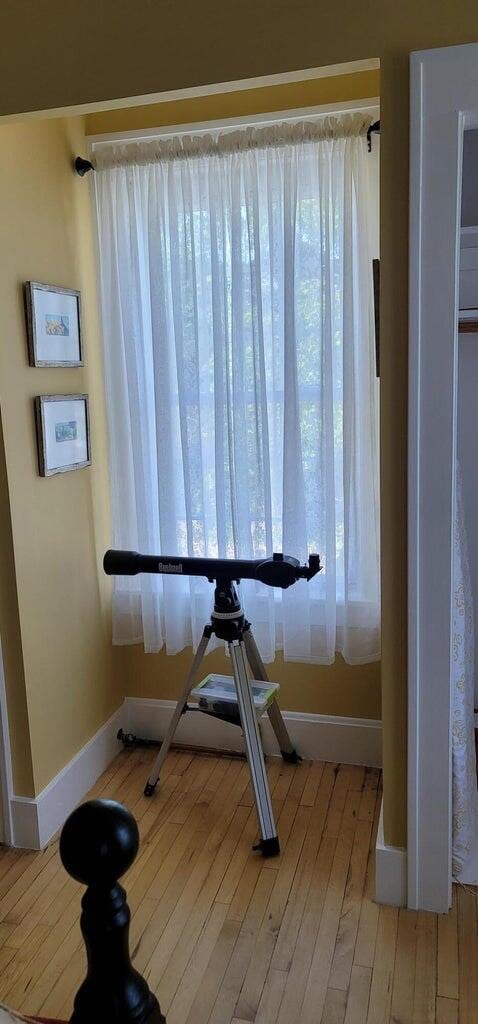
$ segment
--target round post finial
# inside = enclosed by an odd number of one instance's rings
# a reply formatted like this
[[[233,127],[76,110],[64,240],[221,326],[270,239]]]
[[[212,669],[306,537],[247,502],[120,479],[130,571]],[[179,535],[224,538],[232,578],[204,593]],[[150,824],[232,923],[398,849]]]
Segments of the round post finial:
[[[126,808],[112,800],[92,800],[78,807],[69,817],[63,828],[60,840],[60,854],[64,867],[72,877],[88,886],[82,901],[81,927],[87,951],[88,965],[87,975],[76,996],[71,1024],[162,1024],[166,1024],[157,1000],[142,977],[132,966],[129,951],[129,934],[130,914],[125,891],[117,882],[134,862],[139,846],[139,832],[135,819]]]
[[[82,804],[69,816],[62,830],[60,841],[60,855],[65,869],[76,880],[88,886],[114,885],[130,867],[136,857],[139,847],[139,830],[133,815],[122,805],[112,800],[103,800],[97,799]]]

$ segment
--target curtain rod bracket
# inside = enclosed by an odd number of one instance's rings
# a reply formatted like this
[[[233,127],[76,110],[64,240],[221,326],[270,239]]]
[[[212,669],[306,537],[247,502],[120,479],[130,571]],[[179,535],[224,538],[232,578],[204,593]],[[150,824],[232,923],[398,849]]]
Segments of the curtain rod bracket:
[[[90,171],[95,169],[93,165],[90,161],[79,156],[75,158],[74,167],[77,174],[82,177]]]
[[[371,152],[372,146],[372,133],[380,133],[380,120],[377,120],[370,125],[367,131],[366,136],[367,136],[368,152]]]

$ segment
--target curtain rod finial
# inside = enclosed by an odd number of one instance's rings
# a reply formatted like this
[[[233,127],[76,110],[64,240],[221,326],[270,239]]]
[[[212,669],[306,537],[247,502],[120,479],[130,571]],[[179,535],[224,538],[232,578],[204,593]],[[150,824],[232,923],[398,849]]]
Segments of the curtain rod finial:
[[[368,152],[371,152],[372,146],[372,133],[380,133],[380,120],[377,120],[370,125],[368,129],[366,134],[368,147]]]
[[[89,161],[79,156],[74,160],[74,167],[78,175],[82,177],[91,170],[94,170],[93,164]]]

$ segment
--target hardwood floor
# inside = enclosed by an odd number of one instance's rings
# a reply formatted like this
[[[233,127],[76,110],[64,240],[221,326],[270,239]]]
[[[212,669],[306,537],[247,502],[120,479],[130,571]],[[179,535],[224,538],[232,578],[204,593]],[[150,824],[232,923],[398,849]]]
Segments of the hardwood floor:
[[[121,753],[94,789],[94,794],[116,798],[127,805],[138,819],[142,842],[140,854],[125,880],[132,912],[131,946],[135,964],[156,991],[169,1024],[439,1024],[476,1024],[478,1017],[478,934],[476,897],[472,891],[455,890],[453,910],[447,917],[377,906],[374,902],[374,848],[380,801],[380,776],[376,770],[317,763],[292,766],[270,759],[268,769],[282,851],[280,858],[265,860],[250,850],[256,837],[256,820],[244,762],[172,751],[167,760],[160,789],[151,801],[141,795],[152,756],[146,752]],[[4,850],[0,854],[0,1001],[27,1013],[69,1019],[73,996],[84,974],[84,957],[78,922],[81,887],[68,878],[61,867],[56,840],[42,854]]]

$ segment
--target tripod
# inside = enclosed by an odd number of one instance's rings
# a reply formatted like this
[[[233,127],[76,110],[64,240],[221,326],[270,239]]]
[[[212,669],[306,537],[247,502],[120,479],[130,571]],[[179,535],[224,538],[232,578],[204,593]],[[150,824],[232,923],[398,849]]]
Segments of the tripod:
[[[248,663],[254,678],[268,682],[267,675],[252,633],[250,623],[246,621],[234,583],[244,579],[254,579],[265,585],[285,589],[301,580],[310,580],[322,569],[318,554],[309,554],[308,564],[302,566],[296,558],[280,553],[261,559],[220,559],[173,556],[142,555],[134,551],[118,551],[110,550],[105,553],[103,564],[107,575],[135,575],[139,573],[180,574],[206,577],[211,583],[215,581],[214,606],[210,621],[206,626],[187,679],[144,791],[146,796],[152,796],[159,780],[160,772],[174,736],[181,715],[189,709],[187,702],[212,634],[227,643],[232,664],[239,714],[237,723],[242,726],[261,835],[261,839],[257,847],[264,856],[273,856],[280,851],[273,813],[253,696],[247,669]],[[284,760],[295,763],[301,759],[292,744],[277,704],[273,700],[266,709]],[[216,712],[205,712],[220,717]]]
[[[241,726],[243,731],[261,838],[257,847],[266,858],[281,852],[275,824],[257,718],[247,667],[248,663],[254,679],[269,681],[254,638],[250,624],[245,618],[234,583],[230,579],[218,577],[216,581],[214,604],[210,622],[206,625],[192,665],[144,791],[146,796],[152,796],[159,780],[161,769],[166,758],[181,716],[188,708],[187,701],[195,683],[212,634],[227,643],[232,665]],[[283,759],[296,764],[300,759],[292,744],[277,703],[274,699],[267,708],[267,713],[278,742]]]

